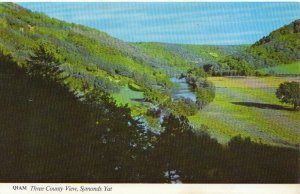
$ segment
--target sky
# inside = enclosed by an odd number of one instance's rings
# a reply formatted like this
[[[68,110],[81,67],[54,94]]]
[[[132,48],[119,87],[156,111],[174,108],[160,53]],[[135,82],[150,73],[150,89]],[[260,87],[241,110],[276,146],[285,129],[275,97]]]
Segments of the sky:
[[[61,3],[18,3],[22,6],[34,11],[42,12],[52,17],[66,21],[84,25],[103,31],[119,39],[129,42],[162,42],[186,44],[201,44],[224,45],[251,44],[255,42],[272,31],[297,19],[300,19],[300,3],[266,3],[262,2],[250,3],[238,3],[234,2],[228,3],[214,2],[205,3],[201,2],[187,3],[142,3],[136,3],[132,2],[126,3],[103,2],[77,3],[59,2]]]

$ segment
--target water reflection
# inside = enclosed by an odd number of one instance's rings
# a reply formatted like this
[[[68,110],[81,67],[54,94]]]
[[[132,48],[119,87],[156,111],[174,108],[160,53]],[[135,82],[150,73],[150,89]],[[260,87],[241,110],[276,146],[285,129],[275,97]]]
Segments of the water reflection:
[[[193,88],[187,83],[185,78],[182,78],[180,79],[176,77],[172,77],[171,79],[170,77],[170,81],[174,83],[175,85],[175,86],[171,91],[175,98],[183,97],[192,100],[194,102],[196,102],[196,96]]]

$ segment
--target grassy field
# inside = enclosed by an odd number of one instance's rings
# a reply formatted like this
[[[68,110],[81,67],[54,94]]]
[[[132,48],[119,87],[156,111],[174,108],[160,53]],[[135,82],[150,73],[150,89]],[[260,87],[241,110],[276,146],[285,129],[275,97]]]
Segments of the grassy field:
[[[129,87],[125,87],[121,89],[119,93],[117,93],[113,94],[114,97],[118,104],[123,105],[128,104],[128,106],[131,106],[137,104],[138,102],[134,100],[136,100],[143,99],[144,97],[143,92],[134,91],[128,88]]]
[[[271,72],[271,73],[276,74],[285,74],[287,75],[291,74],[295,74],[300,75],[300,62],[296,62],[291,64],[285,65],[281,65],[273,67],[265,68],[258,70],[263,74],[267,74]]]
[[[300,82],[300,77],[228,77],[210,77],[209,80],[213,81],[216,86],[216,97],[214,101],[194,116],[191,116],[189,119],[193,125],[204,125],[208,126],[208,132],[213,136],[217,138],[222,142],[228,141],[230,137],[240,135],[244,137],[251,137],[254,141],[283,146],[295,146],[300,143],[300,132],[299,128],[300,124],[300,111],[293,111],[291,105],[282,105],[275,96],[275,91],[279,84],[284,81],[292,80]]]

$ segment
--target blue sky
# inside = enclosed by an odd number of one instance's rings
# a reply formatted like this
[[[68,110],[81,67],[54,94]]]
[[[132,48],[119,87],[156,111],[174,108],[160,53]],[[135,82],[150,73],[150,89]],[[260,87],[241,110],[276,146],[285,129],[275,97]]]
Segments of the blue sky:
[[[136,3],[93,3],[72,3],[63,2],[59,3],[18,3],[22,6],[35,11],[43,12],[48,15],[65,21],[77,23],[98,29],[124,41],[133,42],[165,42],[174,43],[197,44],[232,45],[239,44],[252,44],[263,36],[267,35],[274,30],[297,19],[300,19],[300,3],[265,3],[261,2],[257,3],[222,3],[218,2],[210,3]]]

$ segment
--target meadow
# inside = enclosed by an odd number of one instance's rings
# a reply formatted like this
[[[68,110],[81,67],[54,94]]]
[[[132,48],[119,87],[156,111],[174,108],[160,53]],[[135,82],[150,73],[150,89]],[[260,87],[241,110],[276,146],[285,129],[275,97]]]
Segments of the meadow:
[[[273,74],[290,75],[300,75],[300,62],[296,62],[291,64],[285,65],[287,64],[280,65],[273,67],[264,68],[259,70],[260,73],[265,74]]]
[[[238,77],[209,77],[208,79],[216,85],[216,96],[213,102],[197,113],[196,115],[189,117],[190,122],[195,126],[199,126],[203,125],[207,126],[207,131],[221,142],[226,143],[232,136],[240,135],[243,137],[250,137],[253,141],[258,142],[281,146],[295,147],[300,141],[299,131],[300,121],[300,111],[293,111],[291,105],[285,105],[279,102],[275,95],[275,91],[279,84],[285,81],[295,81],[300,82],[300,77]]]

